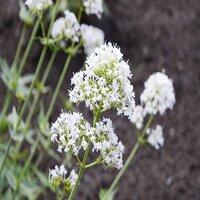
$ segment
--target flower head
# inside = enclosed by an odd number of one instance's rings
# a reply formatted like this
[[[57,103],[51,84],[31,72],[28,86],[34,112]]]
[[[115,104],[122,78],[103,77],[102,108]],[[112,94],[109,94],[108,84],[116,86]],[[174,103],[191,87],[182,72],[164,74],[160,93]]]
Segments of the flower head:
[[[116,134],[115,135],[112,125],[112,121],[109,119],[105,119],[105,117],[102,121],[98,122],[95,124],[95,128],[92,129],[93,133],[91,139],[93,146],[93,151],[100,152],[100,161],[109,167],[114,167],[118,169],[122,168],[123,166],[123,161],[122,159],[124,151],[124,147],[121,142],[118,138]]]
[[[88,14],[89,15],[94,14],[100,19],[103,12],[103,0],[83,0],[83,6],[84,4],[86,14]]]
[[[141,129],[143,125],[144,114],[143,113],[143,107],[139,105],[137,105],[134,109],[133,115],[132,115],[130,119],[132,123],[133,123],[135,124],[137,129]]]
[[[93,151],[99,152],[100,156],[98,160],[99,162],[104,164],[109,167],[115,167],[119,169],[123,166],[122,155],[123,157],[124,148],[122,144],[118,139],[118,138],[114,132],[112,125],[111,119],[103,119],[102,121],[94,123],[94,127],[90,127],[88,123],[84,119],[81,114],[77,113],[61,113],[60,117],[56,121],[56,122],[52,124],[51,131],[51,141],[58,143],[58,151],[61,152],[63,151],[68,152],[70,149],[76,157],[81,149],[86,150],[89,144],[93,144]],[[55,177],[61,169],[60,170],[57,166],[55,170],[50,172],[52,177],[55,173]],[[63,175],[63,173],[58,175]],[[64,170],[61,171],[64,172]]]
[[[50,169],[49,172],[49,174],[50,180],[54,180],[53,179],[58,177],[62,177],[62,179],[65,179],[66,173],[67,175],[67,171],[64,166],[65,165],[61,165],[60,167],[56,165],[54,169]]]
[[[71,150],[75,155],[78,155],[80,149],[82,148],[86,148],[87,144],[83,143],[87,134],[88,130],[90,127],[83,117],[82,114],[74,112],[75,113],[61,113],[59,118],[57,119],[55,123],[52,124],[51,131],[51,141],[53,142],[57,142],[58,144],[58,151],[61,152],[63,151],[67,152]]]
[[[162,128],[160,125],[157,125],[155,129],[149,130],[148,131],[148,136],[147,140],[149,144],[153,146],[154,148],[158,150],[162,145],[163,147],[164,141],[164,140]]]
[[[26,0],[25,4],[27,5],[30,10],[34,13],[36,13],[40,12],[44,10],[49,6],[54,3],[51,1],[53,0]]]
[[[87,58],[86,63],[86,70],[76,73],[72,79],[71,84],[75,86],[70,92],[70,101],[75,103],[79,103],[83,101],[87,104],[85,105],[92,110],[98,109],[100,105],[104,111],[109,109],[116,108],[119,114],[123,114],[129,117],[131,116],[135,105],[133,87],[128,79],[132,76],[129,65],[122,59],[122,54],[120,49],[110,43],[108,43],[96,48],[94,52]]]
[[[54,23],[52,27],[51,34],[51,35],[53,38],[61,41],[62,40],[70,40],[76,42],[80,41],[79,40],[80,31],[80,27],[76,17],[75,14],[69,11],[66,11],[64,12],[65,16],[63,17],[58,18]]]
[[[85,53],[88,55],[89,55],[93,52],[95,48],[103,44],[104,42],[104,35],[103,31],[98,28],[95,27],[90,25],[82,24],[81,27],[81,33],[83,40],[83,44]]]
[[[147,81],[145,83],[145,88],[140,98],[141,102],[144,106],[144,112],[146,113],[153,114],[157,114],[159,111],[161,115],[167,110],[165,109],[172,109],[175,103],[175,97],[174,88],[172,82],[172,80],[168,78],[168,76],[166,74],[159,72],[156,73],[151,75]]]
[[[75,184],[78,177],[74,170],[72,170],[68,178],[66,178],[67,172],[67,171],[64,166],[65,165],[61,165],[60,167],[56,165],[54,169],[50,169],[49,172],[49,178],[51,186],[56,190],[54,191],[63,190],[63,187],[66,193],[69,193],[72,189]]]

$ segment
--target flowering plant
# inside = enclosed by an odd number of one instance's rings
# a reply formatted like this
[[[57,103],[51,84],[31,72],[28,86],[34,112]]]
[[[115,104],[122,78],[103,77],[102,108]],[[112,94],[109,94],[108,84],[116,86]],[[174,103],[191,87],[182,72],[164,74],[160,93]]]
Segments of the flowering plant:
[[[25,0],[24,2],[20,0],[20,19],[24,22],[15,56],[11,67],[4,58],[0,57],[1,79],[7,89],[3,106],[0,116],[0,190],[3,199],[25,199],[31,199],[44,198],[44,191],[48,188],[55,191],[57,199],[61,200],[66,198],[70,200],[74,199],[81,181],[84,171],[97,165],[102,165],[105,169],[116,168],[119,172],[108,190],[101,191],[100,200],[113,199],[116,192],[116,186],[128,167],[139,147],[146,144],[158,150],[164,145],[164,134],[160,125],[153,126],[152,122],[157,114],[163,115],[168,109],[172,109],[175,103],[175,95],[172,81],[165,73],[159,72],[152,74],[145,83],[145,87],[140,97],[140,103],[135,106],[135,93],[132,83],[134,79],[128,62],[124,60],[120,47],[112,42],[104,42],[104,34],[102,30],[91,25],[81,23],[83,13],[101,18],[104,11],[103,0],[81,0],[77,14],[70,6],[70,3],[63,0]],[[68,91],[69,100],[65,98],[63,109],[55,122],[51,123],[51,117],[62,85],[71,62],[82,49],[86,56],[84,67],[73,75],[71,79],[71,87]],[[115,122],[106,116],[106,111],[114,110],[116,114],[135,125],[137,130],[137,141],[125,162],[123,155],[126,149],[121,138],[116,135]],[[49,103],[43,100],[41,95],[50,92],[50,87],[46,85],[49,76],[57,56],[60,52],[67,57]],[[40,42],[42,50],[33,74],[24,74],[25,68],[28,64],[28,58],[31,53],[33,44],[36,40]],[[83,103],[92,115],[93,123],[75,108],[73,104],[79,105]],[[55,161],[62,164],[49,169],[49,179],[41,164],[51,157],[52,165]],[[72,158],[74,158],[79,169],[73,168],[69,174],[67,168],[72,168]],[[33,28],[23,51],[23,45],[26,41],[27,30]],[[54,152],[52,145],[56,146],[58,152]]]

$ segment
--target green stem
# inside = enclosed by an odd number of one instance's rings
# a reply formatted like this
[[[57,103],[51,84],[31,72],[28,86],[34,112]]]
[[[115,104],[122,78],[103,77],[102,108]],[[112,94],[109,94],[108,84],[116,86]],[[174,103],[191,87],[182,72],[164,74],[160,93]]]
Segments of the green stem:
[[[16,52],[13,63],[12,62],[12,66],[17,66],[17,65],[19,58],[22,48],[26,32],[27,28],[28,27],[24,24],[23,23],[22,31],[21,32],[19,41]]]
[[[24,54],[20,64],[19,67],[18,74],[17,72],[17,76],[18,78],[21,74],[23,70],[27,60],[29,54],[34,40],[39,26],[39,19],[37,19],[34,26],[33,31],[32,30],[31,36],[30,38]]]
[[[17,74],[17,80],[21,74],[26,62],[32,46],[36,33],[38,29],[39,23],[38,19],[35,24],[30,38],[26,49],[24,55],[20,64],[18,73]],[[17,63],[19,58],[19,55],[21,51],[24,38],[26,30],[26,26],[24,25],[22,29],[22,31],[19,42],[15,56],[12,66],[13,67],[18,64]],[[9,90],[7,93],[8,93],[9,99],[5,99],[4,104],[4,111],[2,116],[4,117],[8,109],[13,96],[12,91]]]
[[[34,113],[38,100],[40,96],[40,92],[38,91],[36,95],[35,94],[33,102],[32,104],[28,115],[25,123],[25,130],[27,130],[30,124],[30,122]],[[53,52],[47,66],[41,81],[42,86],[43,85],[45,85],[46,81],[52,66],[55,59],[57,53],[55,52]]]
[[[37,138],[33,148],[32,149],[30,154],[21,172],[20,171],[20,175],[18,179],[18,187],[23,177],[26,173],[28,169],[32,159],[34,155],[35,149],[36,149],[38,144],[39,144],[39,136],[37,136]]]
[[[35,72],[34,77],[29,90],[28,96],[27,96],[22,108],[22,110],[21,110],[17,124],[17,128],[18,127],[22,119],[22,117],[24,113],[26,108],[27,108],[28,102],[32,93],[33,88],[35,84],[41,69],[41,67],[43,63],[44,58],[47,50],[47,46],[44,46],[42,52],[42,53],[39,60],[38,65]],[[50,36],[51,28],[55,19],[58,5],[59,0],[57,0],[54,9],[53,16],[52,16],[48,31],[47,36],[47,40],[48,40]],[[31,160],[37,148],[38,144],[37,142],[32,152],[31,153],[32,156],[27,160],[23,169],[22,170],[22,171],[28,169],[30,165]],[[20,184],[21,179],[19,179],[18,184]],[[46,79],[47,77],[47,73],[44,78]],[[38,21],[37,19],[38,23],[39,23],[39,18]]]
[[[21,182],[24,176],[29,168],[31,161],[34,155],[35,149],[36,149],[39,142],[39,137],[38,135],[35,143],[35,144],[32,149],[30,154],[21,172],[20,173],[20,174],[17,180],[17,185],[16,194],[19,194],[18,199],[19,200],[21,199],[21,194],[19,193],[20,185]]]
[[[123,167],[118,174],[111,185],[103,198],[103,200],[107,200],[109,195],[116,187],[119,181],[122,177],[128,167],[136,154],[140,146],[140,141],[138,140],[136,144],[134,146],[130,154]],[[141,137],[145,137],[144,136],[147,130],[151,124],[153,119],[153,115],[151,115],[148,120],[146,125],[141,134]]]
[[[26,30],[26,25],[24,24],[22,28],[22,31],[21,32],[19,41],[15,55],[12,65],[12,69],[15,66],[17,66],[18,61],[20,53],[21,53],[22,48],[25,36]],[[1,113],[1,119],[3,119],[9,107],[10,103],[12,99],[12,91],[8,90],[6,94],[5,101],[4,99],[3,111]]]
[[[28,103],[29,100],[32,93],[33,87],[34,87],[39,74],[42,66],[45,55],[47,50],[47,46],[44,46],[40,57],[38,65],[35,72],[33,80],[29,89],[29,91],[22,108],[17,122],[16,128],[18,128],[20,124],[24,113],[27,107]],[[40,21],[38,18],[35,24],[33,31],[24,55],[20,64],[19,70],[17,75],[19,77],[23,69],[30,51],[33,41],[39,25]],[[51,19],[50,25],[48,30],[47,39],[50,37],[51,28],[56,16],[57,8],[59,0],[57,0],[55,6],[53,15]],[[10,137],[9,142],[9,144],[6,152],[4,156],[3,162],[2,162],[0,170],[0,175],[1,177],[1,173],[5,164],[6,159],[11,146],[12,139]],[[35,151],[35,149],[33,152],[33,156]],[[37,144],[36,147],[34,148],[37,148]]]
[[[86,165],[85,168],[86,169],[88,169],[98,164],[98,163],[99,162],[95,161],[91,163]]]
[[[11,137],[8,142],[8,145],[5,153],[0,167],[0,179],[2,174],[2,173],[5,163],[7,156],[8,156],[12,141]]]
[[[22,119],[22,117],[24,113],[26,108],[27,108],[28,102],[32,93],[33,87],[34,87],[39,74],[44,60],[45,54],[46,56],[47,46],[44,46],[40,57],[38,65],[36,69],[36,71],[34,75],[34,77],[29,90],[28,96],[27,96],[22,108],[21,113],[20,111],[19,119],[17,123],[17,127],[18,127]],[[59,0],[57,0],[56,3],[51,21],[49,27],[47,35],[47,40],[48,40],[50,36],[51,28],[55,19],[57,10],[57,8]],[[38,17],[37,21],[38,25],[40,21]]]
[[[39,16],[40,23],[42,31],[42,36],[45,37],[46,37],[46,35],[44,25],[42,19],[42,18],[43,17]]]
[[[73,200],[74,198],[79,185],[84,171],[87,159],[89,154],[90,146],[92,144],[89,144],[85,152],[82,164],[80,167],[80,168],[77,180],[75,186],[73,188],[72,192],[71,192],[68,200]]]
[[[12,94],[10,90],[8,90],[6,94],[5,100],[3,101],[5,102],[3,106],[3,110],[1,112],[0,118],[0,122],[3,120],[9,107],[10,101],[11,103],[12,95]]]
[[[31,48],[32,46],[33,41],[38,28],[39,22],[39,20],[37,20],[34,26],[34,28],[30,38],[26,49],[24,55],[20,64],[19,69],[17,76],[17,78],[19,77],[22,71],[28,56]],[[17,124],[17,129],[21,121],[22,117],[23,114],[26,108],[28,101],[30,97],[30,95],[32,92],[33,87],[35,83],[33,84],[34,80],[32,83],[32,90],[30,87],[28,98],[26,98],[25,102],[19,117]],[[2,164],[1,163],[0,173],[0,177],[2,172],[2,171],[4,167],[6,159],[8,155],[9,150],[10,150],[12,140],[10,137],[9,142],[9,144],[6,152],[5,153]],[[7,108],[6,108],[4,112],[6,113],[7,111],[6,109],[8,109],[9,105],[10,102],[8,100],[8,103]],[[9,98],[12,98],[12,94],[11,92],[11,97]],[[38,75],[37,73],[36,75]]]
[[[40,92],[38,90],[37,93],[34,97],[33,103],[31,105],[29,113],[26,120],[25,125],[24,133],[26,133],[28,129],[33,115],[36,107],[37,105],[38,100],[40,96]],[[53,52],[47,66],[41,81],[42,85],[45,85],[46,81],[52,66],[55,59],[57,53],[55,52]],[[22,142],[19,142],[17,145],[16,152],[19,152],[20,148],[21,148]]]
[[[69,54],[66,61],[63,69],[59,80],[54,93],[50,103],[50,105],[47,112],[46,117],[47,121],[48,120],[53,110],[54,105],[59,92],[62,84],[64,80],[64,78],[68,69],[70,62],[72,58],[72,54]]]
[[[86,162],[88,157],[91,144],[92,143],[89,143],[84,155],[84,156],[81,166],[80,164],[80,168],[77,180],[74,187],[73,186],[72,192],[71,192],[68,200],[73,200],[77,191],[79,185],[83,174],[84,170],[90,166],[90,164],[88,165],[86,165]],[[98,109],[94,114],[93,127],[97,127],[95,126],[96,122],[98,122],[100,116],[100,112],[102,108],[102,102],[101,102]],[[92,163],[91,163],[92,165],[94,164]]]
[[[23,105],[20,113],[19,116],[16,127],[19,127],[20,124],[24,113],[28,105],[29,100],[32,94],[33,89],[37,80],[42,66],[44,60],[45,54],[46,56],[47,46],[45,46],[42,51],[38,64],[37,69],[36,67],[36,72],[35,72],[33,80],[29,89],[28,95],[27,96]]]

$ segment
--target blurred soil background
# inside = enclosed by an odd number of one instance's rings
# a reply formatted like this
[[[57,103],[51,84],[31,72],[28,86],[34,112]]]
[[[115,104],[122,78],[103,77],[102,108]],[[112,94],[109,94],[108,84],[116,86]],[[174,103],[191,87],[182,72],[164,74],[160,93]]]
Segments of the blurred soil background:
[[[115,200],[200,200],[200,194],[200,88],[200,0],[178,0],[174,1],[170,0],[108,0],[109,16],[104,16],[101,21],[95,20],[95,17],[83,17],[84,22],[102,28],[105,33],[107,41],[111,41],[116,43],[120,46],[126,60],[128,60],[133,74],[133,84],[135,88],[136,99],[139,103],[139,97],[144,87],[144,81],[148,78],[151,73],[165,69],[166,74],[173,79],[176,95],[177,102],[173,110],[159,117],[155,120],[155,124],[160,123],[164,127],[165,142],[164,146],[159,152],[148,147],[141,148],[119,185]],[[16,0],[0,0],[0,55],[4,56],[11,64],[17,44],[18,39],[22,25],[18,17],[18,5]],[[86,171],[79,189],[78,195],[76,199],[86,200],[90,200],[98,199],[98,192],[101,187],[109,187],[118,170],[105,170],[100,166]],[[106,115],[111,116],[118,135],[126,147],[125,159],[131,150],[136,140],[134,126],[125,118],[117,117],[114,111]],[[62,107],[61,97],[66,97],[70,86],[69,81],[74,71],[78,71],[81,67],[83,62],[82,56],[78,56],[78,60],[74,61],[70,67],[70,73],[68,73],[51,120],[55,120],[59,114]],[[49,77],[47,84],[52,87],[52,92],[43,96],[48,101],[51,96],[62,69],[63,63],[65,59],[65,55],[60,55],[57,59],[54,67]],[[34,72],[41,50],[40,45],[35,44],[29,59],[29,65],[25,67],[27,72]],[[0,86],[0,105],[2,105],[5,89],[1,81]],[[81,109],[85,114],[89,118],[91,113],[87,111],[83,105]],[[52,167],[50,159],[43,167],[45,169]]]

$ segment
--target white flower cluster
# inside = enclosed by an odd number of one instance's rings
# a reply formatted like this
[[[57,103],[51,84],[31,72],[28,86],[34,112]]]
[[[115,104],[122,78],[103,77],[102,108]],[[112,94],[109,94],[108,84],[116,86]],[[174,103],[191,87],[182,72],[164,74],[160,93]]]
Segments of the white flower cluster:
[[[144,112],[146,113],[153,114],[157,114],[159,111],[162,116],[166,110],[167,108],[172,109],[175,103],[175,96],[173,84],[171,79],[169,79],[167,75],[163,73],[159,72],[156,73],[151,75],[147,81],[145,83],[145,89],[141,95],[140,99],[142,104],[144,105]]]
[[[49,6],[54,3],[51,1],[53,0],[26,0],[25,4],[26,4],[31,11],[35,13],[40,12],[44,10]]]
[[[53,142],[57,142],[58,144],[58,152],[62,153],[63,149],[67,153],[70,149],[77,156],[82,146],[85,150],[87,146],[87,143],[85,143],[85,137],[90,127],[90,126],[84,119],[82,115],[82,114],[74,112],[75,113],[61,113],[56,122],[52,124],[51,129],[51,141]]]
[[[164,142],[163,131],[161,126],[159,125],[157,125],[155,129],[150,130],[150,128],[147,132],[148,136],[147,140],[149,144],[153,146],[154,148],[158,150],[162,145],[163,147]]]
[[[97,47],[103,44],[104,42],[104,32],[100,29],[90,25],[82,24],[81,27],[81,33],[83,40],[83,44],[85,53],[89,56],[94,50]]]
[[[109,109],[116,108],[119,114],[123,114],[126,116],[131,117],[135,106],[133,87],[128,79],[132,77],[129,66],[122,58],[122,54],[120,49],[110,43],[108,43],[96,48],[94,52],[87,58],[86,63],[86,70],[77,73],[72,77],[71,84],[75,86],[70,92],[70,101],[78,104],[83,101],[87,104],[85,105],[91,109],[89,110],[95,110],[101,107],[104,111]]]
[[[50,169],[49,171],[49,175],[50,183],[52,184],[55,179],[60,178],[63,180],[66,180],[67,171],[64,166],[65,165],[61,165],[60,167],[56,165],[54,169]],[[71,187],[74,186],[78,177],[78,175],[74,172],[76,171],[72,170],[68,178],[67,179],[70,183]]]
[[[73,13],[69,11],[66,11],[64,12],[65,16],[63,17],[58,18],[54,23],[52,27],[51,34],[51,36],[55,39],[60,40],[58,41],[65,40],[70,40],[76,42],[80,41],[79,40],[80,30],[80,26],[74,13]]]
[[[100,159],[106,166],[110,167],[114,167],[118,169],[122,168],[123,166],[123,161],[122,159],[124,151],[124,147],[122,143],[119,140],[117,136],[114,132],[112,125],[112,123],[110,119],[106,119],[104,118],[103,120],[97,123],[95,128],[92,128],[93,135],[91,136],[91,140],[93,144],[93,151],[100,152]]]
[[[94,14],[100,19],[103,12],[103,0],[84,0],[83,2],[83,6],[84,4],[86,15],[87,13],[89,15]]]
[[[50,169],[49,172],[49,176],[50,180],[51,180],[57,177],[62,177],[62,179],[65,179],[66,173],[67,175],[67,171],[64,166],[65,165],[61,165],[60,167],[56,165],[54,169]]]
[[[143,107],[139,105],[137,105],[134,109],[133,115],[132,115],[130,119],[132,123],[133,123],[135,124],[137,129],[141,129],[143,125],[144,116],[143,111]]]
[[[119,169],[123,166],[122,156],[124,151],[124,148],[122,144],[118,139],[118,138],[115,134],[113,129],[111,120],[107,119],[103,119],[102,121],[96,123],[94,127],[90,127],[88,123],[84,119],[81,114],[77,113],[71,113],[73,114],[65,113],[61,113],[60,117],[56,121],[56,122],[52,124],[51,131],[51,141],[58,143],[58,152],[62,152],[64,148],[64,151],[67,152],[70,150],[77,156],[81,148],[85,151],[89,143],[93,145],[93,151],[100,152],[100,162],[104,164],[109,167],[115,167]]]

